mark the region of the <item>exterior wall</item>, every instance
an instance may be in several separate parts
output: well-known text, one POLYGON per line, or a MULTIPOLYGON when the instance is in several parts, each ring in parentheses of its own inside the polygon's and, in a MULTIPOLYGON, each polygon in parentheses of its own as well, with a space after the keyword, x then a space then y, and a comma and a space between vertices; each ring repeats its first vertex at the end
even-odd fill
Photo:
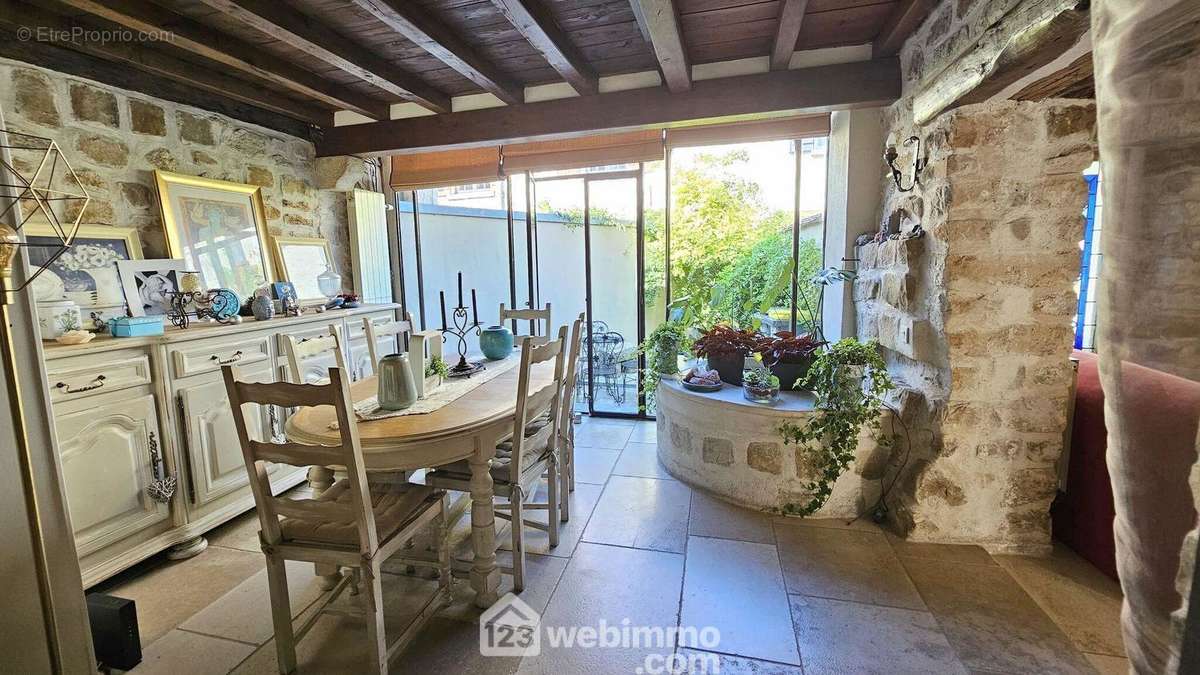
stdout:
MULTIPOLYGON (((202 110, 138 94, 12 60, 0 58, 0 104, 6 112, 8 129, 55 139, 92 197, 81 222, 88 224, 138 227, 147 258, 167 257, 167 250, 152 170, 157 169, 263 186, 269 232, 274 235, 320 237, 330 240, 345 285, 351 282, 347 221, 344 194, 315 189, 314 147, 311 142, 202 110)), ((30 170, 31 153, 13 155, 18 170, 30 170)))
POLYGON ((914 191, 903 193, 885 176, 879 226, 894 237, 859 247, 861 274, 854 287, 859 337, 879 339, 899 389, 895 401, 910 432, 911 451, 890 501, 895 524, 915 540, 978 543, 994 551, 1035 552, 1049 548, 1049 507, 1057 486, 1055 464, 1061 454, 1070 377, 1071 326, 1087 187, 1081 173, 1095 158, 1094 107, 1084 101, 986 102, 944 113, 922 127, 913 123, 912 97, 932 78, 953 65, 980 34, 1007 13, 1034 3, 1005 0, 993 3, 943 2, 901 51, 905 95, 886 112, 887 144, 897 146, 907 185, 914 147, 902 145, 909 136, 918 136, 929 163, 914 191), (904 238, 920 226, 920 238, 904 238))

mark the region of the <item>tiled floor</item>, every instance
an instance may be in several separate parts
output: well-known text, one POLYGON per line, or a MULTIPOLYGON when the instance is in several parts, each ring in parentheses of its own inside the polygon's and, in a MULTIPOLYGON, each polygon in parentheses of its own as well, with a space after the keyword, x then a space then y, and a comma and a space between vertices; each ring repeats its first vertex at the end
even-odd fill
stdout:
MULTIPOLYGON (((1046 558, 991 556, 977 547, 908 543, 883 532, 870 523, 789 519, 737 508, 670 478, 655 461, 653 424, 591 419, 577 428, 578 484, 572 499, 572 516, 553 550, 542 532, 529 530, 527 588, 520 597, 542 614, 543 626, 622 626, 715 628, 720 634, 682 631, 664 647, 568 649, 545 644, 537 658, 481 657, 471 591, 465 581, 456 581, 455 603, 440 614, 393 667, 393 673, 649 673, 673 653, 694 673, 715 662, 723 673, 1126 673, 1119 631, 1120 588, 1067 549, 1046 558)), ((104 585, 102 591, 137 600, 146 660, 136 673, 275 673, 275 656, 263 562, 257 547, 257 522, 250 513, 210 534, 210 549, 187 562, 149 562, 104 585)), ((365 635, 362 625, 344 617, 323 616, 299 648, 300 673, 362 672, 365 635)), ((386 574, 385 603, 389 622, 398 625, 433 589, 432 582, 386 574)), ((294 614, 311 612, 320 593, 310 565, 288 564, 294 614)), ((512 586, 505 576, 501 592, 512 586)))

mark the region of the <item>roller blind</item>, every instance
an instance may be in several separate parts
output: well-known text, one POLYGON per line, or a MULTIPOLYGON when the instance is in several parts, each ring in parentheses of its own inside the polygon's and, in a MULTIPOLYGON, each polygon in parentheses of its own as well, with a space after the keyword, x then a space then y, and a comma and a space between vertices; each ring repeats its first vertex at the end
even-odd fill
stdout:
POLYGON ((778 140, 826 136, 830 133, 830 116, 826 114, 786 118, 667 129, 667 147, 697 146, 778 140))
POLYGON ((663 158, 664 152, 661 129, 598 135, 550 141, 540 141, 502 146, 504 173, 511 174, 524 171, 565 169, 652 161, 663 158))
POLYGON ((391 185, 396 190, 408 190, 495 181, 501 178, 500 167, 500 151, 498 147, 478 148, 398 155, 392 157, 391 185))

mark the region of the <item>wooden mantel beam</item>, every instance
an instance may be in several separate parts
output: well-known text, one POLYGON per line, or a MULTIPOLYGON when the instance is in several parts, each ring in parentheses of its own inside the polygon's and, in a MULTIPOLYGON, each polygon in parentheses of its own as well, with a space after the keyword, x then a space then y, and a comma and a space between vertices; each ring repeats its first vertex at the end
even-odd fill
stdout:
POLYGON ((901 87, 899 61, 893 58, 698 81, 690 91, 673 95, 661 86, 477 110, 329 128, 317 146, 317 156, 356 154, 395 154, 577 136, 598 132, 676 126, 707 121, 732 121, 807 112, 825 112, 840 109, 888 105, 898 99, 901 87))
POLYGON ((680 22, 673 0, 629 0, 642 32, 650 43, 668 87, 674 93, 684 92, 690 89, 692 85, 690 64, 680 27, 680 22))
POLYGON ((426 83, 416 76, 406 72, 351 40, 336 33, 327 27, 275 0, 199 0, 205 5, 238 20, 271 37, 298 49, 312 57, 349 73, 381 89, 406 100, 417 103, 435 112, 449 112, 451 108, 449 97, 426 83))
POLYGON ((898 53, 906 40, 920 25, 936 5, 936 0, 901 0, 885 22, 883 27, 873 43, 873 58, 880 58, 894 55, 898 53))
POLYGON ((205 25, 159 7, 145 0, 58 0, 63 4, 132 30, 148 32, 166 31, 171 34, 170 45, 276 84, 340 109, 350 110, 377 120, 389 119, 389 107, 386 103, 333 84, 294 64, 271 55, 260 48, 229 37, 205 25))
POLYGON ((545 59, 549 65, 581 95, 590 95, 598 93, 598 76, 582 55, 559 28, 552 17, 541 4, 539 0, 492 0, 493 4, 505 15, 508 20, 545 59))
POLYGON ((491 63, 477 53, 450 29, 428 14, 417 4, 408 0, 352 0, 352 2, 427 52, 482 88, 509 104, 522 103, 524 96, 523 87, 512 80, 491 63))
POLYGON ((809 0, 781 0, 778 24, 773 44, 770 65, 771 70, 786 70, 790 63, 791 58, 795 50, 807 6, 809 0))

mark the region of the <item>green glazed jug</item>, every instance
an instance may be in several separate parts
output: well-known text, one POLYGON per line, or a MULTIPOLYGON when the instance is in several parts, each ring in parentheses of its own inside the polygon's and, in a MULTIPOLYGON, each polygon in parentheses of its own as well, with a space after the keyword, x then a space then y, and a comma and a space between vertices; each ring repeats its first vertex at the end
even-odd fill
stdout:
POLYGON ((394 411, 408 409, 417 399, 416 385, 409 358, 407 353, 385 355, 379 362, 377 375, 378 387, 377 399, 380 409, 394 411))

